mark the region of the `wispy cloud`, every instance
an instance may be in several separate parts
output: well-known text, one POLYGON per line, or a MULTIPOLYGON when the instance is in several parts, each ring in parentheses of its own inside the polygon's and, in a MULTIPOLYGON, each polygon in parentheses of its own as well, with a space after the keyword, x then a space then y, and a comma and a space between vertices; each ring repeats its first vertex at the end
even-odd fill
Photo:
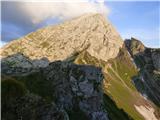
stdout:
POLYGON ((2 15, 2 33, 8 33, 6 34, 2 34, 2 41, 9 41, 16 38, 18 33, 18 36, 22 36, 37 29, 38 28, 47 24, 49 19, 52 19, 54 24, 54 19, 61 21, 75 17, 79 16, 86 13, 99 13, 103 14, 107 16, 109 12, 109 10, 103 0, 60 0, 54 1, 56 0, 45 2, 47 1, 41 0, 43 1, 35 0, 31 1, 27 2, 18 2, 2 1, 1 7, 2 12, 1 17, 2 15), (16 32, 16 36, 13 34, 7 34, 9 33, 13 33, 16 32), (13 25, 15 26, 13 30, 13 25), (16 31, 18 28, 18 32, 16 31), (47 21, 46 23, 44 22, 47 21))
POLYGON ((22 36, 39 28, 46 25, 57 23, 64 20, 73 18, 89 12, 94 13, 99 13, 103 14, 107 17, 109 13, 109 17, 112 22, 120 33, 123 38, 129 38, 132 36, 144 41, 145 44, 149 46, 160 46, 159 40, 160 36, 160 29, 155 29, 159 23, 158 14, 158 10, 157 3, 153 2, 110 2, 103 0, 46 0, 30 0, 23 2, 19 0, 19 2, 3 1, 1 5, 2 28, 2 39, 3 43, 18 38, 18 36, 22 36))
POLYGON ((25 16, 27 16, 29 21, 34 24, 37 24, 48 18, 54 18, 65 19, 69 19, 78 16, 82 15, 82 14, 91 12, 92 13, 100 13, 106 15, 107 15, 109 11, 107 7, 106 6, 103 1, 93 0, 85 0, 87 1, 81 0, 76 0, 75 2, 71 2, 68 0, 62 0, 59 2, 19 2, 15 4, 17 10, 22 12, 21 13, 21 14, 25 14, 25 16))

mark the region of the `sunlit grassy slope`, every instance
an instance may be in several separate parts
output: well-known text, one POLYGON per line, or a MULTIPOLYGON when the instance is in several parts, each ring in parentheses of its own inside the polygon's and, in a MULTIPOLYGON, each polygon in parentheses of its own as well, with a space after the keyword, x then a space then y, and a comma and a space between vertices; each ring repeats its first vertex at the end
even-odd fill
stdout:
MULTIPOLYGON (((136 104, 137 104, 140 100, 143 105, 143 101, 142 98, 135 88, 133 83, 132 82, 131 78, 137 74, 137 71, 131 60, 129 55, 125 49, 121 49, 118 56, 108 62, 105 62, 96 58, 95 58, 89 54, 85 51, 79 54, 76 58, 74 62, 78 64, 88 64, 95 65, 101 67, 102 67, 104 74, 105 79, 104 84, 104 90, 105 94, 111 98, 116 104, 118 107, 119 108, 124 110, 130 116, 134 119, 137 120, 142 120, 144 119, 136 110, 134 106, 136 104)), ((110 110, 106 110, 110 112, 109 116, 110 114, 111 115, 111 112, 115 111, 114 108, 110 107, 110 110)), ((126 118, 126 116, 124 116, 120 119, 132 119, 130 118, 126 118)), ((109 117, 111 117, 111 119, 115 120, 117 119, 112 116, 109 117)))

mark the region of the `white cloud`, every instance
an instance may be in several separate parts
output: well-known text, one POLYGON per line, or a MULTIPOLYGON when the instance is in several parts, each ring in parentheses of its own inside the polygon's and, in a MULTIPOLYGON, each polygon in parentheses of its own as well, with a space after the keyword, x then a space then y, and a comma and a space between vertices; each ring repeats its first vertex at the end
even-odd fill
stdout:
MULTIPOLYGON (((79 16, 83 14, 91 12, 92 13, 99 13, 103 14, 107 16, 109 12, 108 7, 105 5, 104 0, 29 0, 25 1, 17 0, 11 0, 9 1, 2 1, 1 6, 2 29, 2 33, 3 33, 1 37, 3 41, 7 42, 13 39, 18 39, 17 35, 19 36, 23 36, 41 27, 43 27, 50 24, 54 24, 57 22, 61 22, 67 19, 71 19, 71 18, 79 16), (11 30, 14 34, 9 34, 11 30), (49 19, 50 23, 47 23, 49 19)), ((0 40, 0 45, 1 47, 4 43, 3 42, 2 44, 0 40)))
POLYGON ((17 5, 18 8, 19 6, 19 10, 23 11, 25 15, 27 15, 30 19, 33 24, 35 24, 39 23, 48 18, 53 17, 58 18, 63 20, 68 19, 79 16, 86 13, 100 13, 108 16, 109 10, 104 3, 104 1, 102 0, 90 0, 86 1, 82 0, 76 0, 73 2, 74 1, 65 0, 61 0, 58 2, 59 1, 49 2, 43 2, 45 1, 39 2, 22 2, 17 5))
POLYGON ((0 48, 7 44, 8 43, 4 41, 0 41, 0 48))

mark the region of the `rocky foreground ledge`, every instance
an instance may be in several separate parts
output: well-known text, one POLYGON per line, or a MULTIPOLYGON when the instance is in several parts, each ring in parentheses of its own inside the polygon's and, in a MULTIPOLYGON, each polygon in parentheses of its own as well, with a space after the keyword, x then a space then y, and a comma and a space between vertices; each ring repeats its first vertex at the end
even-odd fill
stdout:
POLYGON ((103 78, 103 76, 100 68, 88 65, 78 65, 71 63, 59 61, 53 62, 44 67, 40 67, 35 69, 32 66, 32 61, 28 62, 28 60, 22 55, 15 55, 14 57, 18 56, 18 57, 22 56, 18 63, 15 61, 14 65, 9 63, 12 56, 3 59, 2 62, 2 120, 11 120, 15 119, 32 120, 87 120, 108 120, 107 114, 103 108, 103 94, 101 85, 103 78), (24 62, 25 59, 26 64, 25 68, 18 65, 20 62, 24 62), (27 69, 27 63, 31 63, 27 69))

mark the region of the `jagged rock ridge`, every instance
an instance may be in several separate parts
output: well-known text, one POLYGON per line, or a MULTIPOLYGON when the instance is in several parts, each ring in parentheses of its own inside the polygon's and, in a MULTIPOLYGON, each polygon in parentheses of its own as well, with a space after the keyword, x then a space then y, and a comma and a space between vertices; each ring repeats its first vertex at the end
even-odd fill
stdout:
POLYGON ((81 51, 85 49, 93 56, 102 60, 107 61, 108 59, 116 57, 119 51, 119 48, 122 46, 123 42, 120 36, 116 31, 109 21, 105 19, 102 15, 98 14, 85 14, 85 15, 67 22, 65 22, 61 24, 53 26, 49 26, 38 30, 38 31, 31 33, 17 40, 12 41, 8 44, 2 48, 2 56, 6 56, 18 53, 18 52, 22 53, 32 59, 39 59, 45 57, 49 59, 50 61, 57 60, 62 60, 66 58, 72 54, 72 53, 81 51))
POLYGON ((160 62, 160 49, 158 48, 148 48, 143 45, 140 41, 134 38, 131 38, 131 40, 126 40, 125 43, 127 47, 129 52, 133 58, 139 70, 139 75, 135 76, 134 79, 135 84, 137 88, 143 95, 151 100, 156 104, 159 106, 160 106, 160 102, 159 104, 160 98, 160 62))

